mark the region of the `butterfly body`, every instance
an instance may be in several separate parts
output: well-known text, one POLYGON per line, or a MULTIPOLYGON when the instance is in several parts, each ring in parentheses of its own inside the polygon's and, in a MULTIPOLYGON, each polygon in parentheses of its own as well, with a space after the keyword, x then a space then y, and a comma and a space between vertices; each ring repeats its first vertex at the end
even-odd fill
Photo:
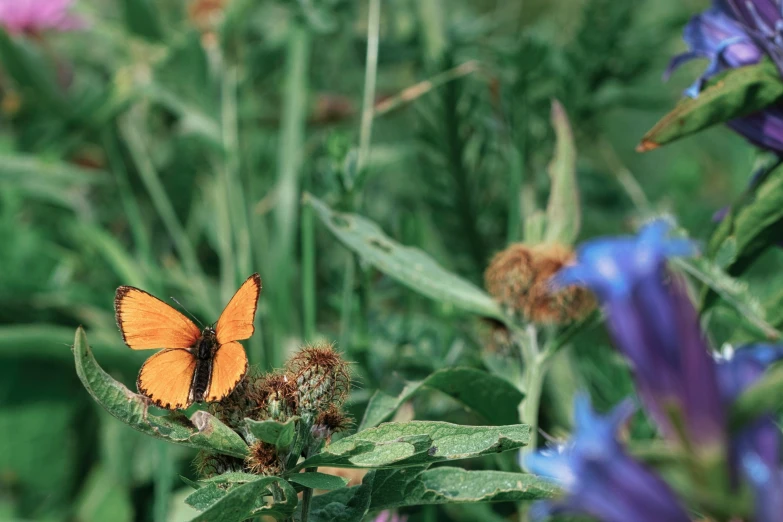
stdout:
POLYGON ((115 300, 116 319, 125 343, 132 349, 163 349, 147 360, 141 368, 137 381, 137 390, 162 408, 171 409, 185 408, 196 402, 217 402, 230 394, 244 377, 248 364, 244 349, 238 341, 249 338, 254 331, 253 322, 261 286, 258 274, 254 274, 245 281, 226 307, 214 327, 209 326, 201 330, 186 317, 170 306, 144 291, 133 287, 123 286, 118 288, 115 300))

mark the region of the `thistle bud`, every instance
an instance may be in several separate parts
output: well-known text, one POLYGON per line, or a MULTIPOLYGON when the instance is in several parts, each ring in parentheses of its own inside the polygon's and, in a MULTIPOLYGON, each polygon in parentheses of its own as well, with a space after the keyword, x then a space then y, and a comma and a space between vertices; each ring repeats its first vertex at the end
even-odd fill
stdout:
POLYGON ((255 381, 251 394, 257 410, 252 417, 262 419, 285 420, 290 417, 295 409, 295 392, 293 384, 289 377, 282 373, 274 372, 262 376, 255 381))
POLYGON ((237 458, 205 450, 201 450, 197 454, 193 464, 199 476, 204 479, 225 473, 242 471, 244 467, 243 461, 237 458))
POLYGON ((262 441, 258 441, 251 446, 249 453, 245 460, 245 469, 249 472, 254 474, 275 476, 281 474, 283 470, 283 466, 280 458, 274 445, 262 441))
POLYGON ((543 244, 530 246, 519 243, 510 246, 505 250, 495 255, 485 273, 485 284, 488 291, 498 302, 527 320, 538 323, 553 324, 565 324, 583 318, 595 308, 595 300, 587 289, 576 287, 554 290, 550 283, 551 278, 562 268, 574 260, 574 255, 571 250, 561 244, 543 244))
POLYGON ((338 406, 332 405, 326 410, 321 412, 317 417, 311 429, 311 433, 314 438, 330 441, 333 434, 339 432, 344 431, 351 425, 351 420, 338 406))
POLYGON ((329 343, 324 343, 313 346, 306 346, 289 361, 286 367, 286 373, 296 390, 297 408, 298 413, 310 414, 326 411, 331 405, 340 406, 345 402, 350 388, 350 377, 347 364, 329 343))

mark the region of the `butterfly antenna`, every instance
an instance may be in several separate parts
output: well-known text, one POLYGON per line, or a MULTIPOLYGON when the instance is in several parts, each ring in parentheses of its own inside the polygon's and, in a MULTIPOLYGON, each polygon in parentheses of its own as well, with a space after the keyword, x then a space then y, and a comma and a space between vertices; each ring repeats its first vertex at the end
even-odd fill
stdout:
POLYGON ((187 312, 190 317, 194 319, 200 326, 203 330, 204 326, 202 322, 197 318, 175 298, 174 297, 170 297, 174 302, 178 304, 181 308, 187 312))

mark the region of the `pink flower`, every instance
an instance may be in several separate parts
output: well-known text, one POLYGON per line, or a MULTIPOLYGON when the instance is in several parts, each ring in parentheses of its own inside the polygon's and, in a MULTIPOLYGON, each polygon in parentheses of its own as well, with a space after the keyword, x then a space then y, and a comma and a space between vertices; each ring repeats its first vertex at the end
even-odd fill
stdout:
POLYGON ((408 517, 406 516, 400 516, 387 510, 383 511, 377 515, 373 522, 406 522, 408 517))
POLYGON ((0 26, 11 33, 23 33, 34 34, 49 30, 62 31, 80 30, 86 27, 85 20, 68 12, 75 0, 0 0, 0 26))

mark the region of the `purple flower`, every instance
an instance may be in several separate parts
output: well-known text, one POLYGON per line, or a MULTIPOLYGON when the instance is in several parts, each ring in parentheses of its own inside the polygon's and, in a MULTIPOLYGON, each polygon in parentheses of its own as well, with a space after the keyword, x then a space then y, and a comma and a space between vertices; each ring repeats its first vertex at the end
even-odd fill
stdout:
MULTIPOLYGON (((717 0, 710 9, 692 18, 685 28, 683 37, 690 50, 674 58, 666 72, 666 78, 678 67, 691 59, 706 58, 710 62, 707 68, 694 84, 686 90, 686 95, 696 98, 707 79, 724 70, 758 63, 765 54, 771 57, 783 72, 783 49, 780 31, 783 27, 780 6, 771 0, 717 0)), ((761 111, 727 122, 729 127, 755 145, 769 150, 783 152, 783 107, 772 106, 761 111)))
POLYGON ((85 21, 81 18, 70 13, 70 9, 75 0, 0 0, 0 25, 10 33, 20 33, 37 34, 48 30, 63 31, 79 30, 86 27, 85 21))
MULTIPOLYGON (((740 429, 731 439, 729 450, 729 460, 732 482, 737 485, 741 476, 750 483, 755 492, 757 522, 775 522, 783 511, 783 475, 780 469, 780 459, 781 433, 772 414, 765 414, 740 429)), ((717 361, 718 373, 721 395, 727 408, 749 387, 760 379, 767 367, 774 362, 783 359, 783 346, 758 344, 746 346, 735 351, 726 351, 717 361)))
POLYGON ((564 498, 553 501, 539 501, 531 507, 531 516, 536 521, 556 514, 586 514, 605 522, 660 522, 689 522, 689 518, 668 486, 656 475, 628 455, 616 439, 616 431, 628 418, 635 408, 627 401, 619 405, 605 417, 595 414, 586 395, 579 394, 575 399, 575 431, 571 439, 565 444, 524 456, 524 466, 533 473, 552 479, 562 487, 565 493, 564 498))
POLYGON ((699 326, 698 317, 681 280, 672 277, 666 269, 666 260, 671 257, 693 254, 696 249, 690 241, 667 238, 670 225, 661 219, 644 226, 638 236, 596 239, 583 244, 577 251, 577 264, 562 269, 554 278, 554 285, 560 287, 572 284, 586 285, 596 294, 606 314, 608 327, 616 345, 631 362, 639 392, 646 408, 667 438, 690 444, 705 451, 721 447, 725 440, 725 410, 719 394, 715 366, 699 326), (685 428, 685 432, 676 428, 681 425, 685 428), (689 440, 681 441, 683 434, 689 440))
POLYGON ((741 24, 744 31, 776 64, 783 74, 783 4, 778 0, 718 0, 718 6, 726 12, 732 15, 741 24))

